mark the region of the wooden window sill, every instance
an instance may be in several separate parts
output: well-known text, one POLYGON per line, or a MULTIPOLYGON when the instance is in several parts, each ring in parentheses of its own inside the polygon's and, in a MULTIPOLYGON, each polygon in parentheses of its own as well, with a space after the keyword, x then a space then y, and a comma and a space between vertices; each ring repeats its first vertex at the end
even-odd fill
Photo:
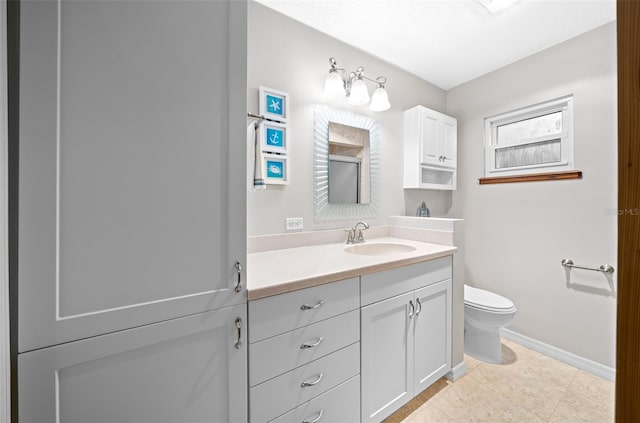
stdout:
POLYGON ((541 173, 535 174, 500 176, 479 178, 479 185, 489 184, 508 183, 525 182, 542 181, 557 180, 580 179, 582 178, 582 171, 563 171, 559 172, 541 173))

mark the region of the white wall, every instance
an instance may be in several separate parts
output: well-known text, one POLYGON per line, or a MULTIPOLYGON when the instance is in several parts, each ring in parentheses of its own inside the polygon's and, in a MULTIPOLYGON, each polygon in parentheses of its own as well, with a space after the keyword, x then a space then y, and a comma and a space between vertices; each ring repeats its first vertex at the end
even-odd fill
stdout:
MULTIPOLYGON (((347 227, 356 223, 320 224, 314 223, 313 204, 313 104, 324 104, 374 118, 380 126, 380 189, 378 218, 370 224, 387 224, 387 216, 405 214, 405 195, 402 189, 402 141, 403 111, 419 104, 441 111, 445 109, 445 92, 434 86, 402 70, 254 2, 249 2, 248 65, 248 111, 258 115, 258 87, 262 85, 288 92, 291 98, 290 121, 289 125, 291 146, 291 184, 285 187, 269 186, 267 190, 248 193, 248 236, 284 233, 284 218, 289 217, 304 217, 305 230, 347 227), (387 89, 392 108, 384 112, 370 112, 367 106, 349 106, 346 101, 325 99, 323 95, 324 81, 329 70, 329 57, 335 57, 339 65, 350 71, 361 65, 365 68, 365 75, 372 78, 384 74, 388 79, 387 89)), ((451 193, 432 193, 428 195, 419 192, 407 194, 407 208, 412 215, 424 198, 435 213, 444 214, 451 201, 451 193)))
POLYGON ((617 264, 617 109, 616 42, 615 23, 611 23, 453 89, 447 92, 447 113, 458 118, 458 190, 454 193, 451 215, 465 218, 467 279, 473 285, 500 293, 513 300, 518 312, 509 329, 609 367, 615 367, 615 326, 616 298, 606 295, 610 285, 601 273, 576 270, 570 272, 572 288, 567 287, 566 273, 560 264, 561 258, 571 258, 577 265, 617 264), (562 96, 574 94, 574 139, 576 168, 584 173, 582 180, 501 184, 479 186, 478 179, 484 173, 483 118, 562 96))

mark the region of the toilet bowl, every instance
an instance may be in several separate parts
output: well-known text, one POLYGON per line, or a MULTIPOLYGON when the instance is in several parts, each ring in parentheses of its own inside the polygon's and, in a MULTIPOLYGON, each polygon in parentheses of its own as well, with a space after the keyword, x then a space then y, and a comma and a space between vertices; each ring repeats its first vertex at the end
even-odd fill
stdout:
POLYGON ((516 313, 516 309, 512 301, 495 293, 465 285, 464 284, 464 347, 465 353, 477 359, 490 363, 502 363, 500 329, 510 323, 516 313))

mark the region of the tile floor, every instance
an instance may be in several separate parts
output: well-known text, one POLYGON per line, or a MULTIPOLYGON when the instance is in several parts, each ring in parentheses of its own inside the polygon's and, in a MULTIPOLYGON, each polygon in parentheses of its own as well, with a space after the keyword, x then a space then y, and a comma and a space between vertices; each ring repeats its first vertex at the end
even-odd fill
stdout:
POLYGON ((614 422, 614 385, 610 382, 533 351, 513 342, 503 340, 502 348, 504 365, 487 364, 465 355, 467 374, 455 382, 441 379, 387 419, 385 423, 420 423, 514 422, 522 423, 535 422, 569 423, 574 422, 614 422))

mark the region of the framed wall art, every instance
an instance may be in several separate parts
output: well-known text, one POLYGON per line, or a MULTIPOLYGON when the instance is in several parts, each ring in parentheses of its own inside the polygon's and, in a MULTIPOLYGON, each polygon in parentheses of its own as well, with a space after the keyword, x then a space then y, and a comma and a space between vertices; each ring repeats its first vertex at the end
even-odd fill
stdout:
POLYGON ((285 185, 289 184, 289 180, 288 157, 275 154, 264 153, 262 157, 264 170, 265 182, 266 184, 285 185))
POLYGON ((260 115, 264 116, 267 119, 273 120, 284 123, 288 121, 289 113, 289 95, 284 92, 266 87, 260 85, 259 90, 259 109, 260 115))
POLYGON ((259 132, 259 136, 261 145, 263 152, 268 152, 286 154, 288 149, 288 128, 286 124, 284 124, 273 122, 265 121, 260 125, 259 132))

